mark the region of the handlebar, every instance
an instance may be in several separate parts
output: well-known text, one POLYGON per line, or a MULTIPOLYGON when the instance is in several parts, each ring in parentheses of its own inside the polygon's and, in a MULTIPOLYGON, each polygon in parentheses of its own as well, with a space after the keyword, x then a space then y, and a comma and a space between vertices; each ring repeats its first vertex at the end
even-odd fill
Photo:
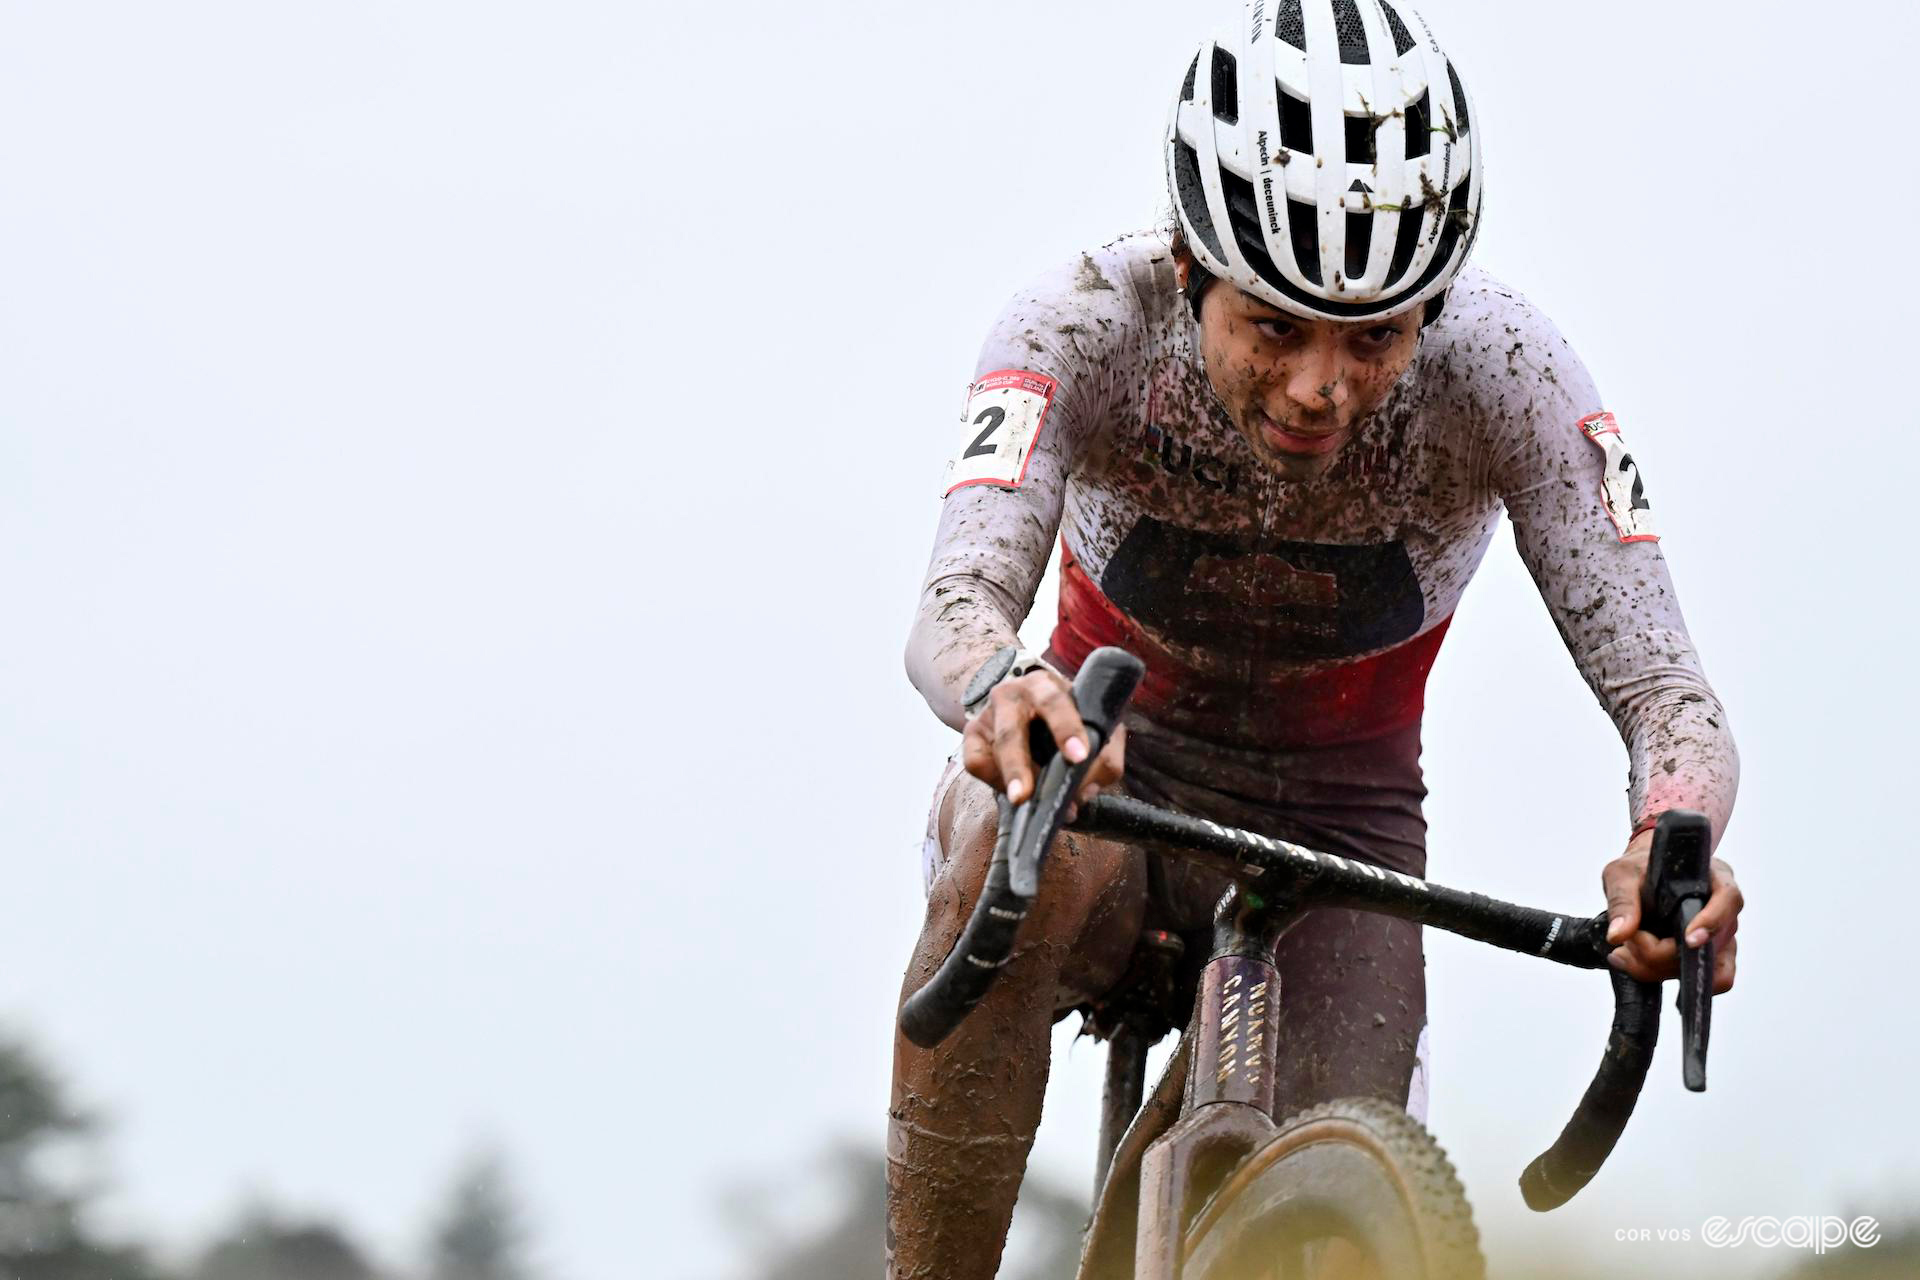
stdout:
MULTIPOLYGON (((1530 1164, 1520 1177, 1521 1194, 1531 1209, 1544 1212, 1561 1206, 1588 1183, 1611 1152, 1633 1111, 1657 1042, 1662 983, 1645 983, 1615 972, 1613 982, 1617 1008, 1602 1063, 1573 1116, 1553 1146, 1530 1164)), ((1660 938, 1681 938, 1709 896, 1710 823, 1703 814, 1674 809, 1661 815, 1657 823, 1642 891, 1642 928, 1660 938)), ((1712 992, 1713 943, 1697 948, 1680 947, 1683 1039, 1683 1082, 1690 1091, 1704 1091, 1706 1053, 1712 992)))
MULTIPOLYGON (((1344 906, 1393 916, 1578 968, 1606 968, 1606 914, 1584 917, 1527 908, 1117 796, 1101 796, 1083 808, 1072 827, 1089 834, 1152 842, 1169 852, 1213 865, 1239 880, 1304 906, 1344 906)), ((902 1006, 900 1029, 915 1044, 929 1049, 950 1034, 985 995, 1008 958, 1068 804, 1115 727, 1144 669, 1135 657, 1115 647, 1090 654, 1073 685, 1089 737, 1089 753, 1077 767, 1058 753, 1041 720, 1033 721, 1034 757, 1043 774, 1031 800, 1015 807, 1000 795, 998 836, 985 887, 966 926, 938 972, 902 1006)), ((1610 1154, 1637 1104, 1657 1041, 1661 986, 1611 972, 1616 1007, 1603 1060, 1573 1116, 1551 1148, 1533 1161, 1519 1179, 1524 1200, 1535 1211, 1555 1209, 1585 1187, 1610 1154)), ((1699 813, 1676 810, 1663 814, 1656 825, 1643 897, 1641 928, 1659 937, 1681 937, 1709 896, 1710 825, 1699 813)), ((1712 943, 1696 949, 1680 947, 1684 1082, 1691 1091, 1703 1091, 1712 988, 1712 943)))
POLYGON ((1122 649, 1107 647, 1090 654, 1073 682, 1073 694, 1088 735, 1088 750, 1080 765, 1071 764, 1057 749, 1042 720, 1031 722, 1031 746, 1042 773, 1032 799, 1015 807, 1000 793, 996 845, 985 886, 961 935, 935 975, 906 1001, 900 1015, 900 1029, 913 1044, 930 1049, 950 1034, 985 995, 1012 952, 1018 928, 1037 889, 1045 857, 1064 820, 1066 808, 1116 727, 1144 669, 1142 662, 1122 649))
MULTIPOLYGON (((1436 927, 1482 942, 1580 968, 1603 968, 1613 947, 1606 940, 1607 915, 1571 917, 1491 899, 1282 841, 1156 808, 1131 798, 1102 796, 1089 805, 1073 827, 1092 834, 1152 842, 1178 853, 1203 856, 1238 879, 1318 905, 1348 906, 1436 927)), ((1612 1152, 1638 1101, 1657 1041, 1661 986, 1611 972, 1616 1010, 1601 1065, 1572 1117, 1553 1146, 1530 1164, 1520 1179, 1523 1198, 1537 1212, 1558 1208, 1585 1186, 1612 1152)), ((1709 823, 1698 813, 1676 810, 1663 814, 1657 823, 1643 895, 1642 928, 1660 937, 1680 937, 1708 896, 1709 823)), ((1694 1091, 1703 1090, 1712 975, 1711 943, 1698 949, 1681 948, 1685 1084, 1694 1091)))

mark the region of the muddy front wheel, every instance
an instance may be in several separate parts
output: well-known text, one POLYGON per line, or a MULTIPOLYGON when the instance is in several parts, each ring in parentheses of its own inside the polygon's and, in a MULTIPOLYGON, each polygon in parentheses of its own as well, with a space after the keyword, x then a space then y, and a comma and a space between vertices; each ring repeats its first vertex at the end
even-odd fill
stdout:
POLYGON ((1376 1099, 1343 1099, 1310 1109, 1284 1120, 1275 1138, 1241 1162, 1189 1224, 1183 1238, 1183 1280, 1483 1280, 1484 1266, 1469 1206, 1450 1162, 1426 1130, 1402 1109, 1376 1099))

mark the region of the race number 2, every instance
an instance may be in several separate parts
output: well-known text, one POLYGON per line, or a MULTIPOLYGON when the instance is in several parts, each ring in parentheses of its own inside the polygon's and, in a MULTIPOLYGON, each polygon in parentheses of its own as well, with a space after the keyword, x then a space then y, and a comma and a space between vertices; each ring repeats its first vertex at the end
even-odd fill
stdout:
POLYGON ((945 493, 976 483, 1016 487, 1021 483, 1058 384, 1054 378, 1028 371, 998 370, 984 375, 971 386, 964 411, 965 437, 959 453, 949 464, 945 493))
POLYGON ((1622 440, 1617 421, 1611 412, 1600 412, 1582 419, 1578 424, 1585 437, 1602 451, 1604 459, 1600 496, 1603 504, 1622 542, 1658 541, 1658 537, 1639 467, 1622 440))

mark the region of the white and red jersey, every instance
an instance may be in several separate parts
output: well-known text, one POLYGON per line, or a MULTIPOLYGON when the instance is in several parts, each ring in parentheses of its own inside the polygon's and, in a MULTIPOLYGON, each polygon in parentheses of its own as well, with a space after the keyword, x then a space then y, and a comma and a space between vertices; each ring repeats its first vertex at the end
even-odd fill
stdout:
POLYGON ((1145 732, 1178 743, 1180 759, 1287 757, 1385 736, 1418 724, 1426 678, 1459 600, 1506 510, 1521 554, 1578 667, 1617 725, 1629 751, 1635 823, 1673 806, 1701 809, 1722 832, 1737 788, 1738 761, 1722 708, 1703 675, 1670 582, 1637 465, 1580 360, 1548 320, 1518 295, 1479 271, 1464 272, 1406 375, 1317 480, 1289 481, 1260 464, 1212 393, 1164 239, 1139 234, 1085 255, 1017 296, 994 325, 981 354, 907 658, 911 677, 944 721, 961 725, 960 693, 981 662, 1016 637, 1058 535, 1064 551, 1059 620, 1049 650, 1068 669, 1101 644, 1122 644, 1148 664, 1135 705, 1145 732))

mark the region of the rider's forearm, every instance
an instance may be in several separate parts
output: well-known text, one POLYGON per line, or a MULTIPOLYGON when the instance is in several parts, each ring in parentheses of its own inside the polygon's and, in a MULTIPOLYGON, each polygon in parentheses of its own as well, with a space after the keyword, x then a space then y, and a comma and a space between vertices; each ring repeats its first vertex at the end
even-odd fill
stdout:
POLYGON ((1017 626, 1030 601, 1015 601, 1004 588, 977 574, 955 573, 931 578, 925 585, 905 655, 909 678, 941 720, 958 731, 966 725, 961 696, 975 672, 1001 647, 1018 643, 1017 626))
POLYGON ((1693 809, 1708 815, 1716 842, 1725 830, 1738 788, 1739 760, 1724 708, 1703 675, 1696 652, 1685 632, 1661 629, 1624 637, 1586 655, 1580 665, 1618 728, 1628 752, 1630 767, 1629 806, 1635 832, 1650 828, 1659 814, 1670 809, 1693 809))
POLYGON ((1637 831, 1671 808, 1694 809, 1709 815, 1716 840, 1724 830, 1738 786, 1738 759, 1722 707, 1705 677, 1685 625, 1633 456, 1627 453, 1617 418, 1604 413, 1600 394, 1571 348, 1544 317, 1536 317, 1529 343, 1552 361, 1552 380, 1496 407, 1497 437, 1491 475, 1514 523, 1517 546, 1574 661, 1620 732, 1630 760, 1629 819, 1637 831), (1623 466, 1634 479, 1630 487, 1618 482, 1623 466))
POLYGON ((963 693, 979 667, 1000 648, 1018 642, 1017 629, 1029 613, 1061 519, 1064 464, 1051 450, 1038 450, 1031 460, 1026 479, 1017 487, 982 485, 958 489, 946 497, 906 654, 907 674, 941 720, 956 729, 964 729, 963 693))

